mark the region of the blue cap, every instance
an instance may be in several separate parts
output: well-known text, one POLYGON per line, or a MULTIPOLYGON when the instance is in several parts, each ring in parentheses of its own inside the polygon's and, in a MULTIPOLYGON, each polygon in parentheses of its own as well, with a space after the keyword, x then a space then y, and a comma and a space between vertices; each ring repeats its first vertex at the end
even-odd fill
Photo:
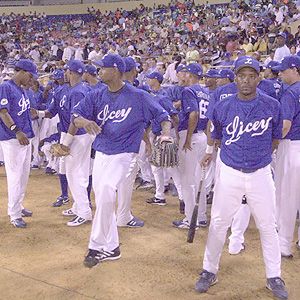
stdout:
POLYGON ((278 66, 280 63, 276 61, 273 61, 273 60, 269 62, 265 67, 265 68, 273 70, 273 68, 278 66))
POLYGON ((300 68, 300 57, 297 55, 290 55, 292 56, 287 56, 282 59, 278 66, 274 67, 273 70, 276 71, 283 71, 293 67, 300 68))
POLYGON ((204 77, 213 78, 220 78, 218 70, 214 69, 210 69, 205 73, 204 77))
POLYGON ((276 35, 279 36, 285 39, 287 38, 286 34, 283 32, 281 32, 276 35))
POLYGON ((97 68, 95 66, 91 65, 86 65, 85 68, 84 72, 89 74, 93 76, 96 76, 97 74, 97 68))
POLYGON ((183 64, 179 64, 176 69, 177 74, 178 73, 182 71, 186 71, 186 66, 183 64))
POLYGON ((233 71, 230 69, 221 69, 218 73, 219 77, 218 75, 218 78, 228 78, 232 81, 234 80, 234 76, 235 76, 233 71))
POLYGON ((16 63, 15 68, 18 68, 27 72, 28 72, 33 75, 33 77, 37 78, 38 76, 37 68, 36 64, 31 61, 32 60, 26 59, 21 59, 16 63))
POLYGON ((161 73, 157 72, 154 72, 150 73, 147 77, 147 78, 152 79, 157 79, 159 82, 160 83, 164 82, 163 81, 163 75, 161 73))
POLYGON ((106 54, 108 55, 104 55, 102 59, 99 61, 94 62, 94 64, 104 68, 116 68, 120 71, 118 72, 124 73, 125 71, 125 64, 121 56, 116 54, 106 54))
POLYGON ((74 72, 76 72, 80 74, 84 74, 83 73, 85 69, 85 68, 84 64, 81 61, 77 60, 72 60, 68 61, 66 68, 71 71, 74 72))
POLYGON ((131 57, 126 57, 124 58, 123 58, 125 65, 125 72, 129 72, 134 69, 136 69, 136 68, 138 65, 135 60, 131 57))
POLYGON ((187 72, 191 73, 200 77, 202 76, 203 72, 203 70, 200 64, 196 63, 192 63, 186 66, 186 68, 187 72))
POLYGON ((300 56, 300 51, 299 51, 295 54, 298 56, 300 56))
POLYGON ((229 52, 225 52, 224 57, 231 57, 233 55, 229 52))
POLYGON ((50 79, 56 80, 63 79, 64 77, 64 71, 61 69, 57 69, 54 71, 53 72, 50 77, 52 78, 50 79))
POLYGON ((234 68, 236 74, 240 69, 247 67, 254 69, 259 75, 260 71, 260 66, 259 62, 255 59, 249 56, 242 56, 236 60, 234 68))

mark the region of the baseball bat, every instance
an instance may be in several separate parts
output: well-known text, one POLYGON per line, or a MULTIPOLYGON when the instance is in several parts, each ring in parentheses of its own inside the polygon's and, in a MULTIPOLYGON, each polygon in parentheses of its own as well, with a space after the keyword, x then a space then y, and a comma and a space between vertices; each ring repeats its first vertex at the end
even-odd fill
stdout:
POLYGON ((187 240, 188 243, 193 243, 194 238, 197 225, 198 211, 199 204, 201 192, 204 180, 205 180, 205 168, 202 168, 202 176, 199 185, 199 189, 197 194, 196 201, 192 216, 189 229, 188 231, 187 240))

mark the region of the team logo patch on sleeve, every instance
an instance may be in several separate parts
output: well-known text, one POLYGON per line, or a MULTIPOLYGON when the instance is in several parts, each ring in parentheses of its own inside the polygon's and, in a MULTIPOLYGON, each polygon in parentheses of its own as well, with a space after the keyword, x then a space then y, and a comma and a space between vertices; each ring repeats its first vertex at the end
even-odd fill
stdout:
POLYGON ((2 98, 0 102, 1 105, 7 105, 8 103, 8 99, 4 98, 2 98))

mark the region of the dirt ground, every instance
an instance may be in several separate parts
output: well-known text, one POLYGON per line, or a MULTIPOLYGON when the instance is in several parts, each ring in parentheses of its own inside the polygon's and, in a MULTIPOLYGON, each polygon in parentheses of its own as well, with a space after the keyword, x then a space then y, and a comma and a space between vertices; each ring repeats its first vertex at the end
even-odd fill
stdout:
MULTIPOLYGON (((186 244, 186 231, 171 227, 172 220, 180 217, 177 198, 168 196, 168 205, 164 207, 148 206, 144 200, 152 194, 148 192, 134 192, 133 201, 133 213, 145 221, 145 227, 140 229, 123 228, 119 230, 120 235, 122 258, 117 261, 104 263, 92 269, 85 268, 82 262, 86 253, 91 224, 86 224, 77 228, 70 228, 65 225, 69 219, 61 215, 62 208, 50 207, 59 192, 59 184, 57 176, 45 176, 41 170, 32 171, 25 201, 25 207, 33 210, 33 217, 27 219, 28 229, 16 229, 9 224, 7 213, 6 179, 3 166, 0 170, 0 196, 1 200, 0 219, 0 299, 99 299, 103 300, 134 299, 199 299, 204 300, 272 299, 271 293, 266 290, 263 264, 258 233, 252 221, 246 235, 246 251, 237 256, 230 256, 227 251, 227 245, 224 249, 219 276, 219 283, 213 287, 204 295, 197 294, 194 290, 194 284, 201 269, 206 238, 208 229, 200 229, 196 234, 196 241, 192 244, 186 244)), ((300 299, 300 251, 294 248, 294 260, 282 262, 283 275, 290 294, 290 299, 300 299)))

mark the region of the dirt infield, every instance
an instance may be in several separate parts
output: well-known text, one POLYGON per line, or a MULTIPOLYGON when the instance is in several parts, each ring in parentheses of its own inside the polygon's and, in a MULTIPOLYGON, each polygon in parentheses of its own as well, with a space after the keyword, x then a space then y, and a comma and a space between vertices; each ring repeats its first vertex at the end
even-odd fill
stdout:
MULTIPOLYGON (((3 166, 0 170, 0 195, 1 199, 0 220, 0 299, 100 299, 106 300, 131 299, 189 299, 233 300, 244 299, 272 299, 271 293, 266 290, 263 264, 258 233, 252 221, 246 235, 246 251, 237 256, 230 256, 224 248, 219 275, 219 283, 210 289, 208 294, 200 295, 194 292, 194 284, 201 269, 205 243, 208 229, 198 230, 194 244, 186 244, 186 232, 172 228, 171 222, 179 216, 177 199, 168 196, 168 205, 164 207, 155 207, 147 205, 144 200, 152 194, 148 192, 134 192, 133 213, 145 221, 145 227, 140 229, 121 228, 120 235, 122 258, 114 262, 106 262, 92 269, 85 269, 82 263, 87 247, 91 225, 87 224, 77 228, 71 228, 64 225, 69 219, 61 215, 62 208, 52 208, 51 204, 58 194, 59 184, 57 176, 45 176, 41 170, 32 171, 24 207, 34 210, 33 218, 28 218, 28 229, 15 229, 9 223, 7 213, 6 181, 3 166)), ((282 264, 283 275, 290 293, 290 299, 300 299, 300 250, 294 249, 294 259, 290 261, 284 260, 282 264)))

